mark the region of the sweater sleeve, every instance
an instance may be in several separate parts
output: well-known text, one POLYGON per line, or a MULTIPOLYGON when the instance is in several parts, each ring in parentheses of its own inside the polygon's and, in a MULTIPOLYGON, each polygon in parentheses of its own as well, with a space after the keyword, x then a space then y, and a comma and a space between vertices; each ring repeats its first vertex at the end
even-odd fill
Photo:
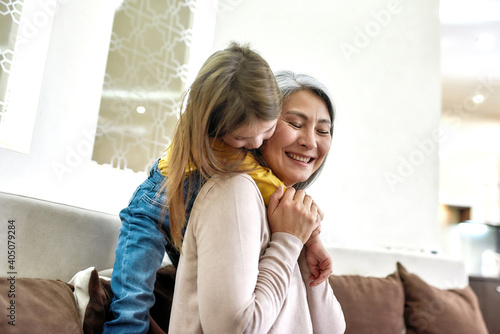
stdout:
POLYGON ((289 290, 292 274, 303 246, 300 240, 294 236, 286 233, 274 233, 270 238, 266 215, 266 210, 261 196, 254 182, 245 174, 221 180, 213 186, 203 199, 198 198, 199 209, 194 214, 201 215, 190 222, 196 242, 196 253, 198 257, 198 302, 201 325, 205 333, 263 333, 268 332, 278 317, 289 290))
POLYGON ((310 287, 310 272, 305 257, 305 247, 299 256, 299 264, 303 279, 306 287, 308 304, 313 326, 313 333, 318 334, 328 333, 331 334, 339 334, 344 333, 346 326, 343 312, 340 304, 337 300, 329 283, 328 279, 319 285, 314 287, 310 287))

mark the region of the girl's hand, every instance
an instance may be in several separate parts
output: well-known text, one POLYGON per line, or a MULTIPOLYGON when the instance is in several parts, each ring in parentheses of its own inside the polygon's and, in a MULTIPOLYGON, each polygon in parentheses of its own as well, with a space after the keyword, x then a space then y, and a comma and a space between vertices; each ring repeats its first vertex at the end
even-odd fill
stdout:
POLYGON ((311 287, 318 285, 324 282, 332 273, 332 260, 331 256, 323 244, 320 238, 319 239, 319 233, 315 236, 310 238, 306 244, 306 251, 305 255, 307 264, 310 270, 311 274, 310 279, 313 281, 309 283, 311 287))
MULTIPOLYGON (((332 273, 332 259, 326 248, 324 246, 319 236, 321 229, 321 225, 312 232, 310 239, 306 243, 306 254, 305 252, 306 261, 311 273, 310 279, 314 280, 310 284, 311 287, 323 283, 332 273)), ((318 207, 318 218, 320 222, 323 220, 324 214, 318 207)))
POLYGON ((280 185, 275 193, 272 193, 268 207, 268 220, 272 232, 285 232, 293 235, 297 237, 305 244, 310 238, 313 231, 320 225, 322 213, 314 202, 311 197, 301 190, 296 191, 293 187, 289 187, 283 195, 283 189, 280 185))

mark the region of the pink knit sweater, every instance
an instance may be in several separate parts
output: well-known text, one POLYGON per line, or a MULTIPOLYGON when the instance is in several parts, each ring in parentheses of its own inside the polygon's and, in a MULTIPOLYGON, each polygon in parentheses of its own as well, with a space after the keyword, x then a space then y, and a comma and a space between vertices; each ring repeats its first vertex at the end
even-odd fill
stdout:
POLYGON ((345 323, 341 308, 333 293, 328 281, 311 289, 308 284, 309 271, 305 262, 303 245, 299 239, 288 233, 271 233, 266 218, 266 209, 261 194, 252 178, 244 174, 224 178, 215 177, 207 181, 198 195, 191 214, 183 245, 183 252, 178 268, 170 324, 169 333, 301 333, 344 333, 345 323))

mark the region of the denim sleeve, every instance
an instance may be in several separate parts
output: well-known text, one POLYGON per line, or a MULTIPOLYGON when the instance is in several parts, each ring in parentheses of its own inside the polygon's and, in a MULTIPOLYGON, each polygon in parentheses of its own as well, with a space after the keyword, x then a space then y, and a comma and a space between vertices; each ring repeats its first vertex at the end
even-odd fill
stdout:
MULTIPOLYGON (((156 163, 151 169, 149 176, 136 190, 131 199, 127 208, 123 209, 120 213, 122 224, 119 234, 111 283, 113 298, 110 308, 113 319, 105 324, 103 333, 147 333, 149 326, 149 309, 154 305, 154 287, 156 276, 166 251, 175 268, 179 260, 179 252, 166 240, 170 237, 169 228, 169 211, 164 209, 167 202, 166 194, 160 192, 162 184, 165 180, 156 163)), ((193 171, 191 186, 187 177, 184 183, 184 200, 191 188, 191 198, 187 201, 186 218, 188 221, 192 207, 203 181, 199 174, 193 171)))
POLYGON ((122 223, 118 239, 115 262, 111 282, 111 286, 113 293, 113 298, 110 308, 113 319, 105 324, 103 333, 147 333, 149 326, 149 311, 155 300, 153 291, 156 278, 156 273, 160 267, 165 253, 166 240, 159 227, 164 214, 162 210, 165 199, 157 195, 161 182, 161 175, 158 170, 153 168, 149 178, 138 187, 129 203, 128 207, 119 212, 122 223))

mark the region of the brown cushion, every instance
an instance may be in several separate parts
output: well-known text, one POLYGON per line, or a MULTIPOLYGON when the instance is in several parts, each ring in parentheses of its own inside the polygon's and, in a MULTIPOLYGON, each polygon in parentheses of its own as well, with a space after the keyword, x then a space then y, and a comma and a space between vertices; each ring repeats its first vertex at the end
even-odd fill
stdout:
POLYGON ((0 309, 2 309, 2 321, 0 321, 0 333, 83 333, 79 320, 78 313, 73 293, 72 286, 59 280, 55 280, 31 278, 18 278, 9 282, 8 278, 2 277, 0 280, 0 309), (8 310, 11 305, 15 305, 15 310, 8 310), (15 327, 9 324, 10 321, 14 321, 15 327))
POLYGON ((404 316, 407 328, 407 334, 419 333, 420 334, 446 333, 461 334, 488 334, 479 306, 477 298, 470 286, 463 289, 457 289, 443 290, 430 286, 415 274, 410 274, 398 261, 397 268, 405 289, 405 314, 404 316))
POLYGON ((112 300, 112 294, 109 280, 100 279, 96 268, 91 272, 88 289, 89 295, 89 302, 86 308, 84 317, 83 328, 85 334, 93 334, 102 333, 104 324, 106 321, 110 320, 109 308, 112 300))
POLYGON ((368 277, 354 275, 330 276, 329 280, 336 297, 341 305, 343 310, 346 323, 346 334, 352 333, 353 334, 401 334, 404 327, 403 321, 404 307, 404 293, 403 288, 397 273, 395 273, 384 278, 368 277))
MULTIPOLYGON (((111 316, 109 309, 113 295, 109 281, 99 278, 97 271, 94 269, 91 274, 89 282, 89 302, 86 309, 83 327, 85 334, 90 334, 101 333, 105 322, 111 320, 111 316)), ((157 272, 154 292, 155 298, 155 303, 150 310, 150 327, 148 333, 156 334, 157 333, 164 333, 168 332, 168 328, 173 297, 176 269, 171 265, 162 268, 157 272)))

